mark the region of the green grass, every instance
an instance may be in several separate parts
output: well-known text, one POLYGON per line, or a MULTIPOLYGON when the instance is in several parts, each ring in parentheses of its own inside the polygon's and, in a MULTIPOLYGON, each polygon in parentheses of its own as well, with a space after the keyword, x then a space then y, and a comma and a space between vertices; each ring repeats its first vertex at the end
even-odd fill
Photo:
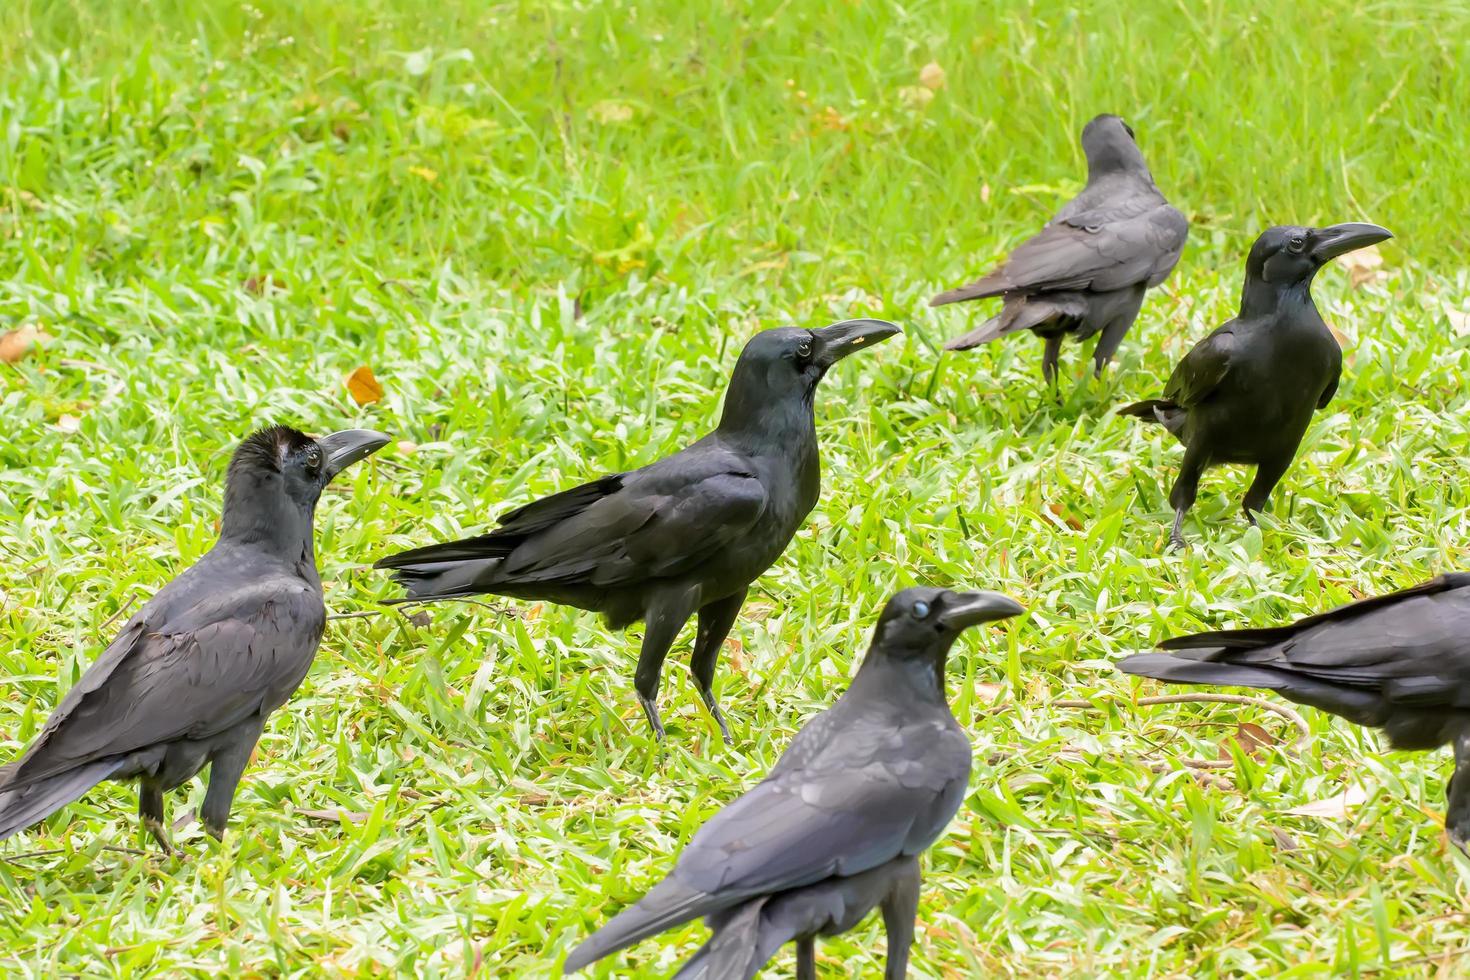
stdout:
MULTIPOLYGON (((1210 756, 1241 721, 1290 735, 1276 715, 1241 704, 1132 705, 1159 688, 1114 673, 1113 660, 1173 632, 1297 616, 1455 567, 1467 541, 1468 352, 1449 315, 1468 306, 1470 4, 1460 1, 1245 5, 1231 2, 973 3, 567 3, 14 0, 0 7, 0 330, 33 322, 55 339, 0 375, 0 758, 21 750, 127 611, 210 546, 227 452, 253 426, 280 419, 317 431, 368 424, 418 444, 357 467, 320 509, 320 555, 331 609, 364 612, 392 590, 364 565, 387 550, 470 530, 532 496, 664 455, 711 426, 734 354, 756 328, 866 314, 901 320, 908 334, 838 368, 818 396, 825 496, 738 621, 720 684, 738 743, 723 749, 686 679, 687 637, 665 672, 666 749, 650 745, 629 684, 637 635, 609 634, 592 616, 554 607, 441 606, 423 628, 394 613, 332 622, 312 675, 265 732, 223 848, 189 828, 182 863, 107 848, 143 848, 131 787, 107 787, 0 847, 0 960, 7 975, 553 975, 570 945, 656 880, 698 825, 773 762, 795 729, 845 687, 885 596, 915 581, 1002 589, 1028 604, 1030 616, 961 645, 949 678, 956 712, 977 747, 972 794, 929 858, 914 976, 1454 975, 1466 969, 1469 866, 1442 843, 1444 756, 1386 754, 1372 735, 1309 711, 1310 741, 1296 754, 1277 749, 1201 781, 1177 761, 1210 756), (1245 249, 1268 223, 1358 220, 1387 224, 1384 277, 1354 290, 1340 267, 1318 277, 1318 305, 1352 343, 1342 393, 1318 419, 1259 532, 1237 518, 1243 473, 1209 475, 1182 555, 1162 554, 1176 446, 1110 409, 1154 392, 1187 345, 1232 313, 1245 249), (1104 109, 1128 117, 1164 191, 1193 218, 1192 240, 1172 281, 1150 297, 1113 373, 1099 384, 1069 347, 1060 404, 1044 395, 1030 337, 961 357, 935 353, 982 310, 925 307, 926 297, 977 272, 1032 230, 1080 184, 1079 126, 1104 109), (1285 810, 1358 787, 1368 799, 1343 819, 1291 816, 1285 810), (388 391, 380 405, 358 409, 341 379, 369 363, 388 391), (926 106, 907 93, 932 59, 948 79, 926 106), (334 807, 366 818, 339 824, 302 816, 334 807), (1086 697, 1102 711, 1048 707, 1086 697)), ((696 924, 605 963, 606 976, 666 974, 704 935, 696 924)), ((879 970, 882 928, 874 921, 820 948, 827 977, 879 970)), ((177 815, 201 800, 198 783, 170 800, 177 815)))

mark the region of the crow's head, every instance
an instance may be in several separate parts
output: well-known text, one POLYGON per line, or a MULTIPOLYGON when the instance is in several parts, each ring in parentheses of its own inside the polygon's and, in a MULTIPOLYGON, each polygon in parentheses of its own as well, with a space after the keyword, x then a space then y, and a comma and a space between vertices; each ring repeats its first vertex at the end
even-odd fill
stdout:
POLYGON ((873 651, 895 660, 916 660, 942 666, 949 649, 961 633, 969 627, 1022 614, 1025 610, 1019 603, 1000 593, 979 591, 960 592, 928 587, 914 587, 898 592, 886 604, 874 634, 873 651))
POLYGON ((1252 247, 1247 262, 1247 284, 1252 279, 1267 282, 1279 287, 1288 287, 1309 284, 1319 269, 1334 257, 1392 238, 1392 234, 1381 226, 1365 223, 1344 223, 1321 228, 1290 226, 1273 227, 1261 234, 1252 247))
POLYGON ((732 372, 721 427, 747 428, 766 414, 801 404, 811 405, 817 385, 830 367, 843 358, 901 332, 897 324, 875 319, 853 319, 812 330, 790 327, 769 329, 756 334, 745 346, 732 372))
POLYGON ((1088 163, 1089 177, 1122 171, 1138 172, 1148 177, 1148 169, 1138 148, 1131 127, 1118 116, 1110 114, 1103 114, 1095 117, 1084 126, 1081 137, 1081 143, 1088 163))
POLYGON ((370 430, 343 430, 316 440, 289 426, 275 425, 261 429, 245 439, 235 451, 228 469, 221 533, 255 538, 275 536, 275 531, 300 533, 300 518, 305 518, 306 533, 310 534, 310 520, 323 489, 342 470, 386 445, 390 437, 370 430))

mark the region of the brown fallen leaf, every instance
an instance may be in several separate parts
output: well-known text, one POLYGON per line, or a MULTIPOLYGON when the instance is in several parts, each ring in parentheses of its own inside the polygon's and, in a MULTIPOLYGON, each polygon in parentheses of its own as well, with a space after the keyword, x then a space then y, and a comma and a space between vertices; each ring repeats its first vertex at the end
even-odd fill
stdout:
POLYGON ((309 819, 335 823, 339 823, 343 820, 356 824, 364 823, 370 817, 369 813, 360 811, 350 811, 337 808, 327 809, 295 809, 296 814, 309 819))
POLYGON ((346 387, 357 405, 364 406, 380 401, 384 395, 384 389, 375 377, 370 367, 365 364, 355 369, 346 379, 346 387))
POLYGON ((1287 852, 1298 850, 1300 846, 1294 838, 1283 830, 1271 826, 1270 831, 1279 850, 1287 852))
POLYGON ((1353 786, 1336 796, 1306 804, 1284 811, 1291 815, 1341 819, 1348 817, 1348 811, 1366 801, 1367 793, 1359 787, 1353 786))
POLYGON ((1356 289, 1366 283, 1379 281, 1387 278, 1387 273, 1383 268, 1383 257, 1375 244, 1345 254, 1339 259, 1349 272, 1352 286, 1356 289))
POLYGON ((1054 502, 1046 505, 1049 512, 1061 519, 1067 526, 1076 531, 1081 531, 1085 528, 1081 521, 1071 514, 1066 512, 1060 504, 1054 502))
POLYGON ((18 328, 0 335, 0 362, 13 364, 19 361, 30 352, 39 341, 43 341, 45 337, 34 324, 25 324, 18 328))
POLYGON ((985 703, 993 703, 999 698, 1004 689, 1004 685, 989 683, 977 683, 974 688, 975 697, 985 703))
POLYGON ((1238 744, 1243 752, 1250 757, 1259 757, 1264 749, 1276 744, 1277 740, 1268 732, 1260 726, 1253 723, 1246 722, 1239 725, 1234 735, 1221 741, 1220 746, 1219 758, 1226 761, 1232 756, 1228 746, 1231 740, 1238 744))
POLYGON ((931 61, 922 67, 919 74, 919 81, 921 85, 932 91, 943 88, 946 82, 946 75, 944 69, 936 62, 931 61))

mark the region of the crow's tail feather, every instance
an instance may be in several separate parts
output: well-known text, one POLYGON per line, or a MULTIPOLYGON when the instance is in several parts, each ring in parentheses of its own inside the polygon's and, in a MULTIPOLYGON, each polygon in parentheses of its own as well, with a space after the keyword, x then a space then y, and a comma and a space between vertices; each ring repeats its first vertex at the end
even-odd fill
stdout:
POLYGON ((393 570, 393 578, 406 589, 407 594, 400 598, 387 600, 389 604, 414 601, 418 602, 469 597, 486 593, 501 562, 499 558, 466 560, 428 561, 390 566, 393 570))
POLYGON ((565 973, 575 972, 608 955, 678 925, 724 907, 717 899, 704 892, 689 888, 671 877, 663 880, 637 903, 615 916, 593 935, 577 946, 562 965, 565 973))
POLYGON ((92 762, 64 772, 14 787, 0 786, 0 839, 4 839, 34 824, 79 798, 92 788, 113 774, 122 764, 122 759, 110 758, 92 762))
POLYGON ((1146 422, 1161 425, 1177 436, 1183 427, 1187 414, 1187 409, 1168 399, 1149 399, 1130 404, 1117 410, 1117 414, 1140 418, 1146 422))
POLYGON ((768 899, 764 896, 721 914, 719 923, 711 923, 715 933, 670 980, 752 980, 783 944, 796 938, 772 923, 763 913, 768 899))

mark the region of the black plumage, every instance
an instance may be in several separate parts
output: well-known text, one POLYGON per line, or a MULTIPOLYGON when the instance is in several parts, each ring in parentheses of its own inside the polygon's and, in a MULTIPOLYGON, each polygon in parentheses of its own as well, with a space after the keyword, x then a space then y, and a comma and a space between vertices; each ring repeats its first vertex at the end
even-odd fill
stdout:
POLYGON ((644 619, 646 628, 635 676, 637 694, 656 737, 664 735, 656 703, 663 661, 684 623, 697 613, 699 623, 690 667, 700 695, 728 742, 731 735, 711 689, 718 653, 739 612, 750 584, 775 562, 820 497, 820 465, 813 406, 817 384, 837 360, 900 332, 897 326, 880 320, 858 319, 814 330, 782 328, 760 332, 746 345, 733 372, 718 428, 681 451, 635 471, 612 474, 505 513, 495 531, 468 539, 414 549, 379 560, 376 567, 392 569, 414 602, 490 594, 555 602, 602 613, 614 629, 644 619))
POLYGON ((685 980, 750 978, 785 942, 797 942, 799 978, 815 976, 814 938, 851 929, 875 907, 882 908, 888 939, 887 978, 904 977, 919 897, 919 856, 939 837, 960 805, 968 783, 972 748, 945 701, 943 675, 948 651, 964 628, 1022 613, 1015 601, 994 593, 914 588, 899 593, 886 604, 867 654, 847 693, 802 728, 767 777, 712 818, 682 851, 671 873, 634 905, 620 913, 570 954, 563 967, 568 973, 681 923, 703 916, 714 934, 677 975, 685 980))
POLYGON ((1208 632, 1167 640, 1159 646, 1171 652, 1132 655, 1117 664, 1125 672, 1171 682, 1269 689, 1294 702, 1322 709, 1360 725, 1382 729, 1394 749, 1426 750, 1452 744, 1457 767, 1448 787, 1446 831, 1461 848, 1470 842, 1470 574, 1448 574, 1409 589, 1352 603, 1281 627, 1208 632))
POLYGON ((1048 382, 1055 382, 1061 342, 1068 335, 1080 341, 1099 334, 1094 350, 1095 374, 1100 375, 1138 315, 1146 290, 1163 283, 1177 263, 1187 238, 1188 220, 1160 193, 1134 140, 1133 130, 1116 115, 1099 115, 1084 127, 1081 140, 1088 166, 1087 186, 1052 218, 1040 233, 1016 247, 1001 266, 977 281, 934 296, 930 306, 997 296, 1004 297, 1001 312, 971 331, 946 343, 947 350, 967 350, 1020 330, 1030 330, 1045 341, 1043 373, 1048 382))
POLYGON ((1172 372, 1162 397, 1127 405, 1118 412, 1164 426, 1186 447, 1180 474, 1169 496, 1175 513, 1170 545, 1183 547, 1183 518, 1195 501, 1199 480, 1207 467, 1230 463, 1256 465, 1257 473, 1243 500, 1243 512, 1251 525, 1294 458, 1315 411, 1326 407, 1338 388, 1342 361, 1341 348, 1314 305, 1309 288, 1318 270, 1334 257, 1392 237, 1378 225, 1350 223, 1321 228, 1275 227, 1260 235, 1249 253, 1239 313, 1190 350, 1172 372))
POLYGON ((222 837, 238 783, 267 718, 299 686, 315 656, 326 620, 322 590, 315 563, 312 525, 319 494, 337 472, 386 444, 388 437, 366 430, 349 430, 314 440, 291 428, 276 426, 252 434, 234 453, 228 472, 219 540, 205 556, 162 588, 127 624, 59 704, 36 739, 19 759, 0 770, 0 839, 12 835, 75 800, 102 780, 140 779, 139 814, 164 851, 169 849, 162 796, 210 765, 209 784, 199 817, 209 833, 222 837))

